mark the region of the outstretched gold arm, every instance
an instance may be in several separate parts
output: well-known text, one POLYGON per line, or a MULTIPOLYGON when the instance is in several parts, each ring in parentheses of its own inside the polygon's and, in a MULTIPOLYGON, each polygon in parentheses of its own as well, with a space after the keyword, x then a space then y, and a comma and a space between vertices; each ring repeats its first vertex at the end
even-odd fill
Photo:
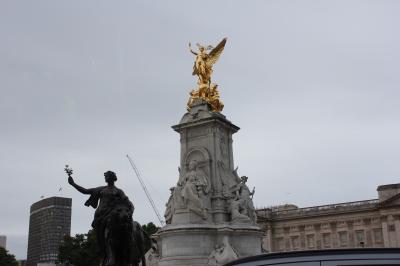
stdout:
POLYGON ((189 41, 189 49, 191 53, 197 56, 199 54, 195 52, 192 50, 192 48, 191 43, 189 41))

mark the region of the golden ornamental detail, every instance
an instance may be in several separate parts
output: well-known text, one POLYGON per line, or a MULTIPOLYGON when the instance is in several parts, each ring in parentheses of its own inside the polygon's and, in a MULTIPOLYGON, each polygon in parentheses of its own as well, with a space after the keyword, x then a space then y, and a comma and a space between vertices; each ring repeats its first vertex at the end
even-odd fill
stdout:
POLYGON ((217 89, 218 85, 214 83, 211 83, 212 67, 218 60, 221 54, 224 49, 226 42, 226 38, 224 38, 215 48, 210 45, 206 46, 208 47, 198 44, 197 44, 199 52, 194 52, 189 42, 189 46, 190 52, 196 56, 192 75, 197 75, 198 79, 197 83, 198 85, 197 89, 191 91, 189 100, 187 104, 188 111, 192 107, 196 99, 201 99, 207 102, 211 107, 212 111, 217 112, 221 112, 224 106, 220 98, 219 93, 217 89), (208 54, 207 51, 211 51, 208 54))

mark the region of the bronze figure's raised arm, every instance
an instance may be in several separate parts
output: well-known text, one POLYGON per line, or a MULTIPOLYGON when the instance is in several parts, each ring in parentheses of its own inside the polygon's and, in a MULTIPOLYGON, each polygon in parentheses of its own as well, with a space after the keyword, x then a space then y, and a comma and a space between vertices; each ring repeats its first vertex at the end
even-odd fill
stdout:
POLYGON ((73 170, 67 165, 66 164, 65 170, 68 175, 68 183, 72 186, 77 190, 83 194, 91 194, 92 190, 84 188, 76 184, 72 176, 73 170))
POLYGON ((72 176, 73 170, 66 164, 65 171, 68 176, 68 183, 81 193, 90 195, 89 199, 85 202, 85 206, 90 206, 96 209, 92 225, 96 234, 97 242, 99 249, 100 266, 138 266, 140 262, 145 265, 144 253, 151 247, 146 247, 144 243, 151 243, 145 239, 148 237, 142 229, 139 223, 133 221, 132 217, 134 210, 134 206, 122 190, 116 187, 117 176, 114 172, 110 171, 105 172, 104 175, 107 185, 88 189, 76 184, 72 176))

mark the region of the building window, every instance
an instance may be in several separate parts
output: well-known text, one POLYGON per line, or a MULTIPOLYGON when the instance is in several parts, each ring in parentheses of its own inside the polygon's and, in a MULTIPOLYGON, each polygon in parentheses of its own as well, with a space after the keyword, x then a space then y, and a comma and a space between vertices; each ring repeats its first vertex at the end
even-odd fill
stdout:
POLYGON ((292 236, 291 238, 291 242, 292 250, 298 250, 300 246, 299 236, 292 236))
POLYGON ((361 246, 364 246, 365 244, 365 235, 364 230, 357 230, 355 232, 356 236, 356 240, 357 242, 355 243, 361 246))
POLYGON ((391 224, 391 226, 390 224, 388 228, 389 230, 390 231, 395 231, 395 225, 391 224))
POLYGON ((324 229, 329 228, 329 224, 327 223, 322 223, 321 226, 321 228, 326 228, 324 229))
POLYGON ((377 228, 373 229, 373 234, 374 242, 379 244, 383 242, 382 231, 380 228, 377 228))
POLYGON ((339 236, 340 247, 341 246, 343 247, 348 245, 348 233, 345 231, 340 231, 342 232, 338 232, 339 236))
POLYGON ((323 239, 323 243, 324 247, 328 248, 329 247, 331 246, 331 234, 329 233, 325 233, 322 235, 323 239))
POLYGON ((277 251, 284 251, 284 242, 283 238, 277 238, 276 241, 276 245, 277 251))
POLYGON ((315 242, 314 235, 312 234, 310 234, 306 236, 307 242, 307 246, 309 249, 313 249, 315 246, 315 242))

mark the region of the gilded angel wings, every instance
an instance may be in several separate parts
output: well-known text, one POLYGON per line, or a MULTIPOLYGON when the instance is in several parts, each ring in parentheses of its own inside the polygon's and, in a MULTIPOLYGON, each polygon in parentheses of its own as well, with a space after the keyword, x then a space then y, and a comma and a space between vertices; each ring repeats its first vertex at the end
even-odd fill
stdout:
POLYGON ((199 86, 204 84, 209 85, 211 81, 212 67, 218 60, 221 54, 224 49, 226 42, 227 38, 224 38, 214 49, 211 45, 206 47, 202 45, 198 44, 199 52, 194 52, 191 48, 190 44, 189 44, 191 52, 196 55, 196 59, 193 68, 193 75, 197 75, 199 78, 199 86), (211 50, 208 54, 207 50, 211 50))
POLYGON ((187 106, 188 110, 192 107, 196 99, 201 99, 205 101, 210 105, 212 110, 216 112, 221 112, 223 108, 223 104, 219 98, 219 93, 217 89, 218 84, 211 84, 212 67, 218 60, 226 44, 227 38, 225 38, 214 48, 211 46, 205 46, 197 44, 198 48, 198 52, 193 51, 190 42, 189 45, 189 49, 196 57, 193 68, 193 72, 192 75, 198 75, 198 82, 197 80, 198 87, 196 90, 192 90, 187 106), (207 52, 208 50, 212 50, 208 53, 207 52))
POLYGON ((209 58, 207 62, 207 65, 210 67, 212 67, 218 60, 224 49, 227 39, 228 38, 224 38, 214 49, 213 48, 209 54, 209 58))

